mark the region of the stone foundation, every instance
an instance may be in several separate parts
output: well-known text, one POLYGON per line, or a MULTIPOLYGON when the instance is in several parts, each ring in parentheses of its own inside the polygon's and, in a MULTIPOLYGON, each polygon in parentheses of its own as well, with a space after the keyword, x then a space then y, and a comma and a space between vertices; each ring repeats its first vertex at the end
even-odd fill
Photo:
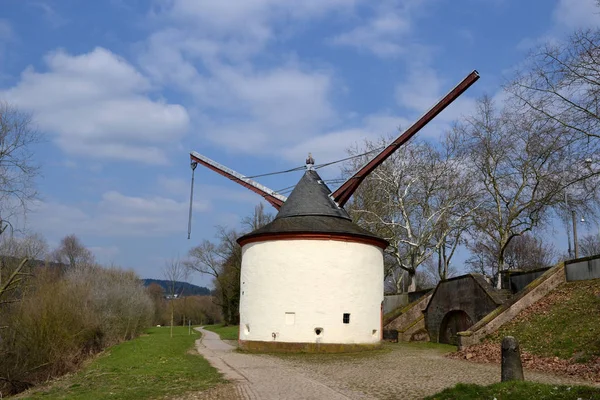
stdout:
POLYGON ((330 343, 299 343, 291 342, 269 341, 248 341, 238 340, 239 348, 246 351, 253 352, 268 352, 297 353, 336 353, 355 352, 375 350, 381 348, 381 343, 367 344, 352 344, 330 343))

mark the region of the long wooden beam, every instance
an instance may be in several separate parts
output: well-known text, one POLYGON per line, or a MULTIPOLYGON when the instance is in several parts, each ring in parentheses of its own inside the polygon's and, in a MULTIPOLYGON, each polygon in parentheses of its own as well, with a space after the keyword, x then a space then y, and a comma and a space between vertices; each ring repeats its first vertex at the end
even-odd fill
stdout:
POLYGON ((274 207, 278 210, 287 199, 286 197, 251 179, 207 157, 196 152, 190 152, 190 159, 247 188, 261 196, 274 207))
POLYGON ((352 176, 345 181, 331 196, 336 203, 341 207, 347 202, 365 178, 376 168, 395 152, 399 147, 403 145, 449 105, 479 79, 479 73, 474 70, 415 123, 405 131, 395 140, 352 176))

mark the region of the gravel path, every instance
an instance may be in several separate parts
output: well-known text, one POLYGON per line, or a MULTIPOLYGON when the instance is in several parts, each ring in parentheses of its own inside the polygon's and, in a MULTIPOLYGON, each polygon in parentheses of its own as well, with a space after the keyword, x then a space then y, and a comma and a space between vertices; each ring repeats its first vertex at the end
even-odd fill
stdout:
MULTIPOLYGON (((386 344, 383 351, 349 354, 301 354, 274 356, 236 352, 234 347, 220 340, 217 334, 201 329, 203 336, 197 343, 198 351, 232 383, 217 389, 215 393, 206 392, 197 394, 189 399, 254 399, 258 400, 285 399, 325 399, 329 400, 348 399, 419 399, 461 382, 487 385, 499 381, 500 369, 498 365, 478 364, 443 357, 443 352, 436 348, 428 348, 421 344, 386 344), (219 391, 228 392, 222 395, 219 391)), ((557 384, 576 384, 572 379, 530 371, 525 371, 526 380, 557 384)))

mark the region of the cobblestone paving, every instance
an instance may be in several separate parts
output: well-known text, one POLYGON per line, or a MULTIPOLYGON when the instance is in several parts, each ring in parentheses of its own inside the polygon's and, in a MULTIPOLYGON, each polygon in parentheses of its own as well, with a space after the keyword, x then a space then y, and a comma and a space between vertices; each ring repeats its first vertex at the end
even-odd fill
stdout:
MULTIPOLYGON (((444 358, 442 350, 421 344, 386 344, 383 351, 351 354, 334 354, 261 355, 236 352, 235 348, 223 342, 213 332, 203 331, 203 339, 198 342, 198 351, 205 357, 231 381, 235 389, 228 385, 222 386, 228 396, 220 397, 217 393, 213 396, 208 392, 198 393, 196 397, 185 397, 192 399, 226 398, 233 399, 325 399, 329 400, 346 399, 419 399, 461 382, 487 385, 499 381, 500 373, 499 365, 479 364, 444 358)), ((571 384, 580 383, 569 378, 534 372, 525 371, 526 380, 557 384, 571 384)))

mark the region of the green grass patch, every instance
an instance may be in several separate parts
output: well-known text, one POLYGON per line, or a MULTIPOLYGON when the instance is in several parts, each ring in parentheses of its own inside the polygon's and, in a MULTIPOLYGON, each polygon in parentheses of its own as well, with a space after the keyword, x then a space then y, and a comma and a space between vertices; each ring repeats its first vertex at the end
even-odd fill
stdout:
POLYGON ((487 386, 483 386, 471 384, 457 384, 455 387, 447 389, 432 396, 426 397, 426 400, 475 400, 486 399, 509 400, 565 400, 580 399, 584 400, 600 398, 600 389, 583 386, 572 386, 543 384, 524 381, 510 382, 499 383, 487 386))
POLYGON ((491 340, 499 341, 503 337, 509 335, 516 337, 519 341, 522 349, 537 355, 547 357, 558 357, 564 359, 574 358, 578 362, 588 362, 591 358, 600 356, 600 324, 597 317, 600 313, 600 279, 593 280, 564 283, 539 302, 500 329, 497 333, 491 336, 491 340))
POLYGON ((225 326, 221 324, 211 325, 204 326, 204 329, 214 332, 218 334, 222 340, 238 340, 239 336, 239 325, 231 325, 225 326))
POLYGON ((77 373, 59 380, 46 388, 34 390, 25 394, 25 398, 40 399, 137 399, 162 398, 168 395, 178 395, 192 391, 201 391, 224 381, 216 370, 202 357, 193 350, 194 342, 200 335, 195 331, 189 336, 187 327, 174 327, 174 336, 170 338, 170 327, 150 328, 146 334, 135 339, 112 347, 95 359, 86 367, 77 373))

